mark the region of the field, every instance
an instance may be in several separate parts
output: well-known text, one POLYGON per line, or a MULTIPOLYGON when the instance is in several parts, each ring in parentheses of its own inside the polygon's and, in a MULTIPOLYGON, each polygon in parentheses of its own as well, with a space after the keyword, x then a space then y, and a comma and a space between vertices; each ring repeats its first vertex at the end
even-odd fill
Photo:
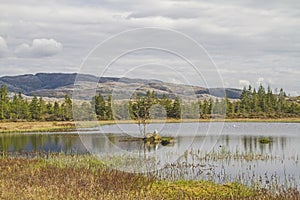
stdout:
POLYGON ((107 167, 100 161, 89 155, 66 155, 62 154, 38 155, 27 155, 27 157, 16 157, 3 154, 0 157, 0 199, 276 199, 280 198, 291 199, 300 199, 300 194, 296 191, 284 191, 274 194, 264 190, 258 190, 235 183, 218 184, 207 181, 172 181, 157 179, 151 173, 145 174, 133 174, 114 170, 107 167))
MULTIPOLYGON (((119 121, 111 120, 104 121, 88 121, 76 122, 72 121, 56 122, 41 121, 31 122, 0 122, 0 133, 4 133, 27 132, 50 132, 67 131, 71 131, 76 129, 76 125, 82 128, 90 127, 94 127, 100 125, 120 123, 137 123, 133 120, 123 120, 119 121)), ((174 119, 160 120, 153 120, 148 122, 155 123, 177 123, 182 122, 180 123, 191 122, 209 122, 213 121, 228 122, 281 122, 300 123, 300 118, 276 118, 278 119, 271 118, 267 118, 263 119, 255 118, 251 119, 245 118, 238 118, 234 119, 182 119, 178 120, 174 119)))

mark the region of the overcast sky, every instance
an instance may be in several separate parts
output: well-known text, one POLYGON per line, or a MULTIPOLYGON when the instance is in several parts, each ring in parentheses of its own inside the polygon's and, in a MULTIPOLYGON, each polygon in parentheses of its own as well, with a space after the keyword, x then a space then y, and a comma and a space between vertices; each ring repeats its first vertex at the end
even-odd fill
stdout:
MULTIPOLYGON (((133 0, 112 1, 104 0, 51 0, 47 1, 33 0, 11 0, 9 1, 0 1, 0 76, 42 72, 79 72, 83 60, 95 46, 111 36, 130 29, 146 27, 158 27, 175 30, 189 36, 202 45, 217 67, 225 87, 241 87, 250 84, 256 87, 261 83, 265 85, 270 84, 272 88, 282 87, 292 95, 300 95, 300 0, 264 0, 238 0, 210 1, 192 0, 188 1, 178 0, 153 0, 149 1, 133 0)), ((174 66, 181 66, 181 71, 176 71, 179 78, 184 73, 189 77, 188 66, 173 58, 153 51, 141 51, 129 55, 120 60, 104 75, 119 76, 128 74, 127 69, 137 72, 131 77, 139 77, 143 72, 139 66, 149 63, 145 68, 148 74, 147 78, 162 78, 155 74, 165 74, 166 80, 170 81, 174 75, 168 72, 174 66), (121 74, 122 66, 125 70, 121 74), (140 61, 135 63, 135 59, 140 61)), ((220 82, 213 83, 213 79, 219 79, 212 73, 207 79, 212 87, 221 87, 220 82)), ((132 38, 125 39, 119 45, 130 47, 132 38)), ((197 81, 195 76, 190 83, 200 85, 206 81, 197 81)), ((182 46, 181 41, 173 41, 169 39, 171 43, 182 46)), ((166 38, 158 36, 162 43, 166 42, 166 38)), ((205 51, 198 53, 204 55, 205 51)))

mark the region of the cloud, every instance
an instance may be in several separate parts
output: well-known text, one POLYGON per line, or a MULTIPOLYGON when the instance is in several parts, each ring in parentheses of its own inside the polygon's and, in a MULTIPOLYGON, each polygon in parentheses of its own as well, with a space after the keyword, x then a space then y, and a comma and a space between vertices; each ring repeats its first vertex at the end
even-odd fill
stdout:
POLYGON ((16 47, 15 52, 16 55, 20 57, 46 57, 53 56, 61 52, 63 48, 63 45, 55 40, 53 39, 34 39, 31 45, 24 43, 16 47))
POLYGON ((257 83, 258 86, 263 84, 264 82, 264 78, 263 77, 259 77, 256 83, 257 83))
POLYGON ((250 85, 250 81, 246 80, 239 80, 239 86, 242 87, 246 87, 250 85))
MULTIPOLYGON (((257 0, 247 0, 243 1, 233 0, 222 1, 218 0, 207 1, 203 0, 167 0, 163 1, 159 0, 146 1, 134 0, 125 0, 121 2, 114 0, 62 0, 58 1, 18 0, 0 1, 0 35, 5 37, 6 42, 0 41, 0 56, 4 57, 3 52, 9 52, 4 44, 9 43, 9 49, 15 49, 15 53, 18 57, 0 59, 0 74, 19 74, 26 70, 26 73, 47 72, 59 71, 64 72, 78 71, 78 67, 90 50, 109 37, 123 31, 134 28, 151 27, 171 28, 189 35, 204 47, 218 66, 225 82, 227 87, 240 87, 240 84, 247 84, 242 80, 247 80, 254 85, 258 83, 269 84, 274 88, 281 87, 290 92, 295 91, 299 93, 300 89, 299 73, 300 53, 300 5, 298 0, 290 0, 286 1, 276 0, 261 1, 257 0), (56 38, 51 42, 40 41, 40 44, 31 40, 34 38, 56 38), (262 76, 263 80, 257 81, 262 76), (34 59, 41 57, 45 59, 34 59), (62 43, 64 51, 62 52, 62 43)), ((123 48, 131 42, 132 38, 125 38, 122 44, 113 46, 115 48, 123 48)), ((121 66, 110 72, 114 75, 125 67, 121 66)), ((151 58, 152 63, 160 60, 151 58)), ((167 42, 162 36, 161 43, 167 42)), ((173 41, 180 46, 181 41, 173 41)), ((189 52, 193 55, 198 52, 189 52)), ((150 72, 149 76, 156 73, 150 72)), ((220 87, 217 83, 214 87, 220 87)), ((185 73, 189 73, 186 68, 185 73)), ((210 77, 213 81, 215 77, 210 77)))
POLYGON ((5 57, 5 55, 6 55, 8 51, 7 44, 4 38, 0 36, 0 58, 5 57))

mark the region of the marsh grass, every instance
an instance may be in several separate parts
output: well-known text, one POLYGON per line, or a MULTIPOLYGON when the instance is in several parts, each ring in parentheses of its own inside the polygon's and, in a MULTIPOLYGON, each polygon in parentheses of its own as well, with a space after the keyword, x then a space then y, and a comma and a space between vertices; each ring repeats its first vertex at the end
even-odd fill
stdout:
POLYGON ((60 131, 65 131, 74 130, 75 128, 75 123, 73 122, 0 122, 0 133, 9 133, 28 132, 48 132, 53 131, 51 132, 60 131))
POLYGON ((300 158, 297 157, 283 158, 279 156, 249 152, 237 152, 239 151, 232 152, 220 147, 218 151, 206 152, 201 152, 201 150, 190 150, 185 152, 175 163, 171 163, 158 173, 154 175, 162 180, 176 181, 181 180, 206 180, 224 185, 229 182, 235 182, 241 185, 246 185, 254 190, 256 195, 261 196, 260 192, 268 194, 268 198, 275 198, 274 196, 282 198, 300 199, 299 190, 299 177, 294 177, 291 175, 284 172, 284 176, 280 176, 274 172, 268 172, 267 168, 264 174, 259 173, 255 170, 257 163, 273 162, 274 163, 278 162, 283 163, 286 159, 293 160, 296 164, 300 158), (231 171, 226 170, 226 166, 233 165, 233 164, 237 166, 236 173, 231 171), (242 165, 246 166, 243 169, 242 165))
MULTIPOLYGON (((272 193, 265 189, 257 189, 245 186, 236 182, 229 182, 222 184, 215 183, 210 181, 195 181, 177 180, 172 181, 155 177, 154 173, 140 174, 136 174, 119 171, 110 168, 92 155, 67 155, 62 153, 48 154, 36 153, 17 155, 2 153, 0 157, 0 199, 276 199, 280 198, 289 199, 299 199, 300 196, 298 190, 283 190, 278 193, 272 193)), ((184 167, 184 163, 180 166, 176 166, 180 172, 184 167)))

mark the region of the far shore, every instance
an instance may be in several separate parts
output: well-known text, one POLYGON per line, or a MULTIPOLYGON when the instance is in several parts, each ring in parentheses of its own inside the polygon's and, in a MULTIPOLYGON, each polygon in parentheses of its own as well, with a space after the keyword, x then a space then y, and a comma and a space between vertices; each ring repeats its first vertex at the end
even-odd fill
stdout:
MULTIPOLYGON (((105 120, 101 121, 82 121, 78 122, 72 121, 47 121, 25 122, 0 122, 0 133, 11 133, 32 132, 57 132, 70 131, 74 131, 78 128, 89 128, 103 125, 120 124, 136 124, 136 121, 132 120, 105 120)), ((156 120, 149 120, 148 123, 185 123, 198 122, 202 123, 207 122, 254 122, 277 123, 300 123, 300 118, 235 118, 233 119, 178 119, 156 120)))

